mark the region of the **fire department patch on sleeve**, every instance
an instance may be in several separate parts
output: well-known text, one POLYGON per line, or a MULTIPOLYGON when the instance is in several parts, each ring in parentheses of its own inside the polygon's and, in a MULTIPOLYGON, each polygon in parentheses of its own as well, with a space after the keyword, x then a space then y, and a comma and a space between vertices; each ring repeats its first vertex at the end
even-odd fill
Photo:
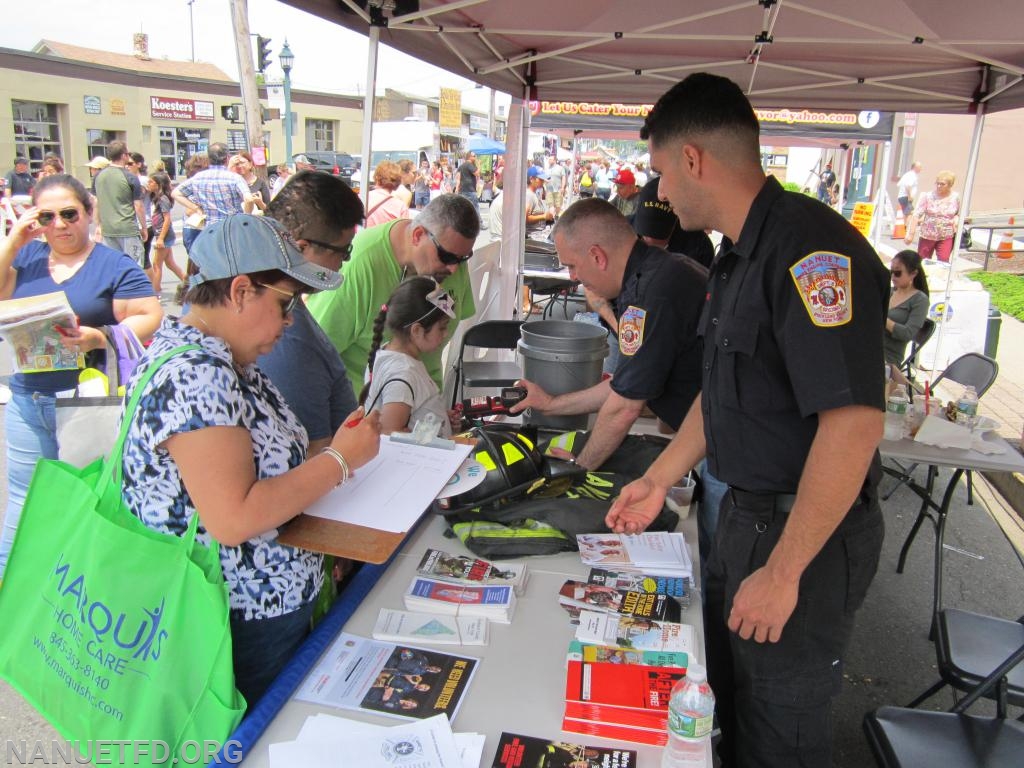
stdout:
POLYGON ((618 332, 620 353, 629 356, 634 355, 642 346, 644 335, 644 328, 647 311, 631 305, 627 308, 618 321, 618 332))
POLYGON ((852 298, 851 261, 849 257, 834 252, 816 251, 804 257, 790 267, 789 271, 811 321, 818 327, 832 327, 847 324, 852 318, 852 298))

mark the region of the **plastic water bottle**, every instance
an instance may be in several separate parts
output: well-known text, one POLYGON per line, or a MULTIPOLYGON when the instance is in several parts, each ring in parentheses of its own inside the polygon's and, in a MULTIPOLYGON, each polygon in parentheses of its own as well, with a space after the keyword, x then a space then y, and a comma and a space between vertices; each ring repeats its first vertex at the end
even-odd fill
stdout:
POLYGON ((909 399, 903 389, 896 389, 889 396, 887 402, 884 429, 884 440, 901 440, 907 433, 907 416, 909 409, 909 399))
POLYGON ((973 430, 977 420, 977 416, 979 399, 976 391, 973 386, 966 386, 957 403, 956 423, 966 426, 973 430))
POLYGON ((668 725, 668 742, 664 749, 661 764, 662 768, 708 768, 710 734, 712 729, 715 699, 707 680, 705 667, 691 662, 685 676, 676 683, 672 690, 669 704, 668 725))

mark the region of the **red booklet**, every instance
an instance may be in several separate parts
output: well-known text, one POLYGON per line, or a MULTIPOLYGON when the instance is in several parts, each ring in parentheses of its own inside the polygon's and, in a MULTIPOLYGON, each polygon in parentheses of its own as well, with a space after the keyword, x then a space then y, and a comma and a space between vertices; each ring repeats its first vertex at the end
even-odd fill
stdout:
POLYGON ((622 742, 628 742, 664 746, 667 742, 667 726, 664 722, 659 728, 645 728, 615 724, 610 722, 600 722, 589 720, 573 718, 566 715, 562 723, 562 730, 566 732, 597 736, 622 742))
POLYGON ((675 682, 685 676, 686 670, 678 667, 659 667, 635 664, 623 664, 569 660, 567 667, 565 695, 567 717, 655 729, 665 727, 669 699, 675 682))

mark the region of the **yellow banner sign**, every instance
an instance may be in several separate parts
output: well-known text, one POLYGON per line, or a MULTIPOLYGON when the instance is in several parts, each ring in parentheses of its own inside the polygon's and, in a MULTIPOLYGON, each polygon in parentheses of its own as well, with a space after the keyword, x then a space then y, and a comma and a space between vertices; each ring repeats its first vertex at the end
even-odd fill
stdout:
POLYGON ((875 208, 874 203, 859 202, 855 204, 851 219, 852 224, 866 239, 869 235, 875 208))
POLYGON ((439 100, 439 125, 441 129, 452 129, 458 131, 462 126, 461 92, 457 89, 441 88, 439 100))

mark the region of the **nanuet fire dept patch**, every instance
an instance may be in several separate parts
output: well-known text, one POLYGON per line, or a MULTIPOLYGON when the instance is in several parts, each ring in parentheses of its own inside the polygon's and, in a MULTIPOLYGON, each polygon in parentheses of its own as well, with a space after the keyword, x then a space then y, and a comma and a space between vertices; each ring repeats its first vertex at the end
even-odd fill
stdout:
POLYGON ((849 257, 834 252, 818 251, 809 254, 791 266, 789 271, 812 322, 818 327, 832 327, 847 324, 852 318, 851 261, 849 257))
POLYGON ((618 330, 620 352, 625 355, 632 356, 639 350, 643 342, 645 322, 647 311, 631 305, 625 311, 619 319, 618 330))

